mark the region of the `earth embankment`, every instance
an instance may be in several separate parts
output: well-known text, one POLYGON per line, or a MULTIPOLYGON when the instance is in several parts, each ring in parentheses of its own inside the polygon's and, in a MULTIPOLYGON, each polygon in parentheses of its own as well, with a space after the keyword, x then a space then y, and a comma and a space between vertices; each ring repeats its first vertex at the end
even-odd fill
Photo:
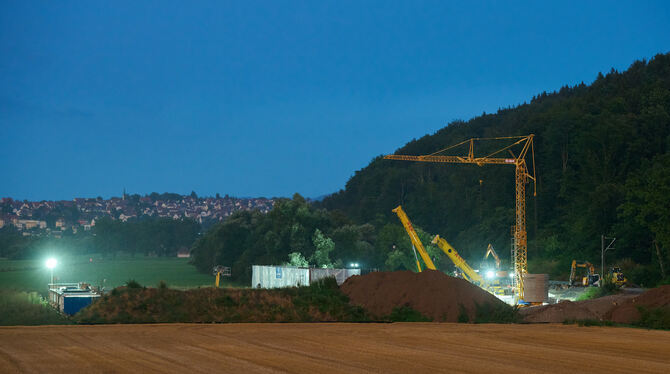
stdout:
POLYGON ((360 306, 373 315, 378 316, 390 315, 394 308, 408 307, 419 312, 435 321, 444 322, 475 321, 478 307, 487 306, 490 311, 499 308, 507 308, 506 304, 491 294, 463 279, 452 277, 438 271, 426 270, 420 273, 408 271, 384 272, 376 272, 349 278, 341 287, 342 292, 349 297, 351 303, 360 306))

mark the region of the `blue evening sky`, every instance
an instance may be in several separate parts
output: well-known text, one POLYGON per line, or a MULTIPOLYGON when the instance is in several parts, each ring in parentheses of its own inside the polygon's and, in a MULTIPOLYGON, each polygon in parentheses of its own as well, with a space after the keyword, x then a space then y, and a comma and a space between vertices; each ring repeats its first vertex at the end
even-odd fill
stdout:
POLYGON ((599 71, 624 70, 634 61, 670 51, 670 1, 503 1, 495 2, 463 1, 316 1, 106 1, 0 1, 0 197, 35 200, 120 196, 124 186, 129 193, 171 192, 244 196, 290 196, 296 191, 310 198, 342 189, 350 176, 380 154, 391 153, 410 140, 435 131, 452 122, 528 101, 534 94, 584 82, 591 83, 599 71))

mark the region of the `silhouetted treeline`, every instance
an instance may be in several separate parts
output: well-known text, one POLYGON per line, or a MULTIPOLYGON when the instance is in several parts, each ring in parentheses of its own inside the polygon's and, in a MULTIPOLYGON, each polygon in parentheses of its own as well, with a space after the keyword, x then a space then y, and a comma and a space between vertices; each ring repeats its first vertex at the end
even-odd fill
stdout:
POLYGON ((102 218, 97 221, 93 229, 95 247, 98 252, 104 254, 115 254, 119 252, 134 254, 165 256, 175 256, 180 249, 189 248, 196 239, 200 230, 200 224, 190 219, 175 220, 168 218, 161 218, 137 220, 131 220, 124 222, 107 218, 102 218))

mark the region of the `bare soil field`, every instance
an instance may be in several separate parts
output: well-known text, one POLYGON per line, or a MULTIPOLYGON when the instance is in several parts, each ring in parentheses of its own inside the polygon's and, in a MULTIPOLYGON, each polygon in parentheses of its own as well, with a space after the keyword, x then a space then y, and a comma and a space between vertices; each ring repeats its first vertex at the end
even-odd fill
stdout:
POLYGON ((581 327, 555 324, 519 325, 428 323, 359 324, 341 323, 314 323, 309 324, 193 324, 0 327, 0 373, 61 372, 73 373, 120 372, 144 373, 281 372, 307 373, 396 372, 461 372, 466 373, 573 372, 670 373, 670 331, 604 327, 581 327))

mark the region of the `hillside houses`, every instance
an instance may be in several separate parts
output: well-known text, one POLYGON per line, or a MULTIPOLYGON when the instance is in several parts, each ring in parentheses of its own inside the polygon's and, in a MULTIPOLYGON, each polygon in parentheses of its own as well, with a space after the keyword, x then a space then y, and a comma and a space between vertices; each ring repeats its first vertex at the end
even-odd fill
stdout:
POLYGON ((238 210, 258 210, 265 213, 271 210, 274 204, 274 199, 260 198, 209 197, 205 198, 167 194, 154 194, 148 196, 128 195, 108 199, 96 198, 76 198, 72 200, 52 201, 22 201, 5 198, 0 199, 0 227, 11 225, 26 235, 54 232, 58 235, 63 232, 69 230, 76 232, 80 230, 87 231, 95 226, 95 220, 104 217, 109 217, 115 220, 125 221, 145 217, 161 217, 175 219, 192 219, 203 225, 209 225, 223 220, 238 210))

